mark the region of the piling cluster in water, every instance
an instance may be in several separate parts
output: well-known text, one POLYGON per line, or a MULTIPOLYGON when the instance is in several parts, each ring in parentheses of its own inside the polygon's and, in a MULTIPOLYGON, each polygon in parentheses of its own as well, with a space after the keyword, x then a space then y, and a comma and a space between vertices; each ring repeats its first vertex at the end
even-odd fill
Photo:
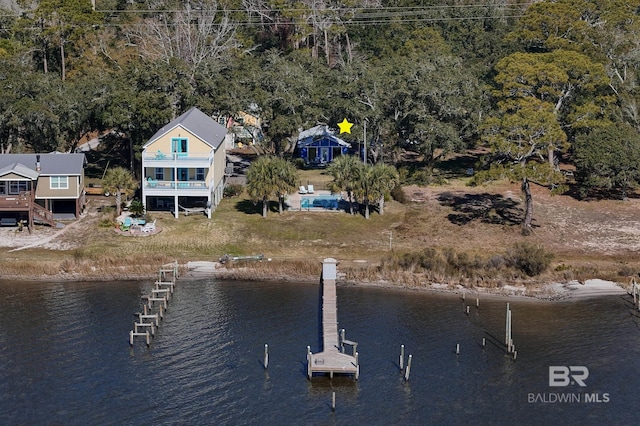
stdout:
POLYGON ((178 264, 176 260, 174 263, 165 264, 159 269, 158 280, 154 282, 155 286, 149 294, 142 297, 143 303, 143 311, 135 314, 138 318, 138 321, 134 322, 134 327, 129 334, 129 343, 133 347, 135 337, 144 337, 147 346, 150 346, 150 338, 155 336, 155 332, 164 316, 169 301, 174 292, 176 280, 178 275, 178 264))

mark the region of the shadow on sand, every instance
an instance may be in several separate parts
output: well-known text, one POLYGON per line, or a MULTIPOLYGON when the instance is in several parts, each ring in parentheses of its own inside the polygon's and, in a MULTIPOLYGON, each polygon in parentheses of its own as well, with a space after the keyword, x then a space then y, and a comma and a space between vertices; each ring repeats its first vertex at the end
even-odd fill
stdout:
POLYGON ((519 206, 519 202, 510 198, 506 198, 501 195, 487 193, 477 194, 456 194, 449 192, 443 192, 438 199, 441 205, 451 207, 455 212, 448 215, 450 222, 457 225, 464 225, 477 220, 483 223, 503 225, 519 225, 522 220, 524 212, 519 206))

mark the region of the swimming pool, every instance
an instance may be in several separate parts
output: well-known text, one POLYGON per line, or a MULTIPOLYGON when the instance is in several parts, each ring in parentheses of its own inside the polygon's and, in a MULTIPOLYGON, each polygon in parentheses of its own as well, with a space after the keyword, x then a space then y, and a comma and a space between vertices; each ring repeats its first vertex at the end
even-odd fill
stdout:
POLYGON ((301 196, 301 209, 320 208, 335 210, 339 209, 339 203, 341 199, 341 195, 318 195, 314 196, 301 196))

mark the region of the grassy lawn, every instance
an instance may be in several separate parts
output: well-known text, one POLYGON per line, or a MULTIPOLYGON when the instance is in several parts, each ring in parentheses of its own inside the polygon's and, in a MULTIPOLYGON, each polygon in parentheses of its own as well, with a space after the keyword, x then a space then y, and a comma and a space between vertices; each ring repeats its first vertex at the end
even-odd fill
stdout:
MULTIPOLYGON (((135 237, 118 235, 113 228, 114 211, 99 204, 112 203, 112 198, 94 197, 90 206, 91 213, 54 239, 63 249, 35 248, 19 251, 2 248, 3 260, 0 264, 0 273, 13 276, 54 275, 61 271, 80 277, 126 277, 153 276, 159 264, 177 260, 181 263, 199 260, 216 261, 223 255, 262 255, 274 261, 250 266, 286 276, 315 274, 323 257, 333 257, 339 260, 341 270, 359 271, 353 279, 407 280, 406 272, 413 277, 425 277, 425 272, 411 267, 400 275, 361 265, 383 265, 390 259, 412 253, 431 253, 448 273, 428 277, 458 283, 464 276, 475 275, 477 283, 491 277, 493 284, 521 279, 510 270, 488 271, 484 265, 493 258, 506 256, 515 243, 522 242, 541 246, 555 255, 548 272, 534 279, 540 281, 556 281, 596 277, 622 280, 640 268, 635 255, 640 247, 640 221, 635 220, 640 200, 623 201, 581 202, 566 196, 551 196, 545 188, 534 188, 534 234, 528 237, 521 236, 519 223, 522 213, 522 201, 517 183, 499 182, 481 187, 466 187, 466 178, 458 175, 442 185, 404 187, 410 202, 404 205, 389 199, 383 216, 373 211, 368 221, 361 214, 351 215, 346 212, 288 211, 278 215, 276 202, 271 203, 267 218, 262 218, 260 204, 256 205, 244 195, 223 200, 209 220, 203 215, 173 217, 170 212, 151 212, 148 220, 156 220, 161 232, 153 236, 135 237)), ((332 179, 322 170, 305 170, 300 173, 302 185, 309 182, 319 188, 332 179)))
POLYGON ((334 180, 326 171, 326 169, 311 169, 309 170, 299 170, 300 184, 306 186, 310 184, 314 185, 314 189, 319 190, 326 189, 328 184, 334 180))

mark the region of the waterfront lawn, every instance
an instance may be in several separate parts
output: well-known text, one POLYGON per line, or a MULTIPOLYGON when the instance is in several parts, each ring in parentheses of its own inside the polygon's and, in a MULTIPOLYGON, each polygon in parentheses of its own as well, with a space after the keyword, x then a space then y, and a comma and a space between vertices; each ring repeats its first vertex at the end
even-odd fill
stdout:
MULTIPOLYGON (((316 268, 324 257, 336 257, 344 270, 351 265, 379 265, 393 254, 418 253, 430 248, 461 263, 469 264, 504 258, 515 243, 524 241, 541 246, 555 255, 549 271, 537 279, 543 281, 598 278, 623 280, 640 270, 635 254, 640 248, 640 238, 631 238, 637 223, 634 219, 640 200, 620 201, 612 200, 584 203, 567 196, 551 196, 546 189, 534 187, 534 234, 528 237, 521 236, 518 222, 522 201, 517 183, 499 182, 483 187, 467 187, 465 179, 457 179, 440 186, 404 188, 410 203, 404 205, 390 199, 385 205, 384 216, 373 212, 369 220, 358 214, 353 216, 345 212, 286 212, 280 215, 274 202, 266 219, 261 217, 260 208, 244 195, 223 200, 209 221, 204 215, 181 216, 177 219, 169 212, 150 212, 148 220, 155 220, 161 230, 156 236, 126 237, 113 232, 113 211, 98 204, 111 201, 100 196, 93 199, 89 214, 43 247, 16 251, 1 247, 0 275, 50 276, 62 272, 70 276, 110 276, 116 272, 125 276, 154 274, 159 264, 177 260, 181 263, 199 260, 216 261, 224 254, 243 255, 261 254, 274 260, 272 265, 288 262, 300 271, 316 268)), ((309 182, 325 177, 320 170, 309 170, 309 182)), ((507 283, 516 278, 507 271, 495 279, 507 283)))

